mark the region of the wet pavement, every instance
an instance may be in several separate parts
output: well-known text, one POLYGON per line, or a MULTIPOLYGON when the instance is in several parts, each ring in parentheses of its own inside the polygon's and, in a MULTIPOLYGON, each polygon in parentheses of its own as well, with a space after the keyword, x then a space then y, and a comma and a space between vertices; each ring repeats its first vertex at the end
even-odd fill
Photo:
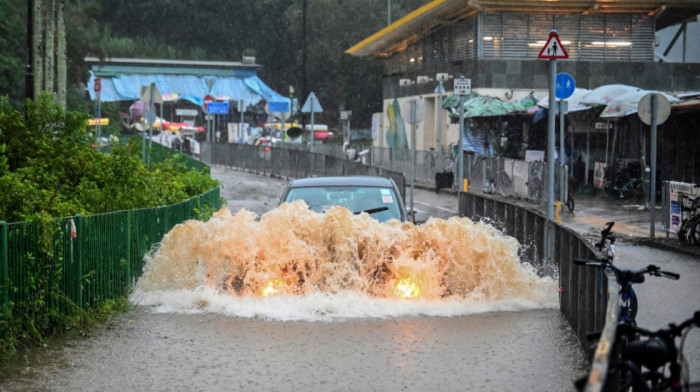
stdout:
MULTIPOLYGON (((0 371, 0 391, 121 391, 125 390, 180 391, 266 390, 275 391, 310 390, 326 391, 467 390, 500 391, 572 391, 572 381, 588 370, 578 342, 558 309, 540 309, 506 312, 490 309, 476 314, 441 317, 430 316, 365 318, 329 322, 277 321, 258 317, 239 317, 215 313, 174 313, 138 305, 134 310, 114 317, 88 338, 72 339, 56 348, 33 350, 0 371)), ((618 259, 631 267, 641 267, 652 261, 682 275, 678 282, 658 278, 648 279, 638 291, 640 300, 639 325, 653 329, 689 317, 700 302, 700 268, 696 257, 640 245, 626 238, 634 239, 635 228, 643 227, 643 211, 581 199, 574 214, 563 213, 564 223, 593 236, 599 232, 600 222, 616 220, 615 230, 619 238, 618 259)), ((232 212, 244 207, 259 214, 274 208, 288 180, 214 167, 211 174, 224 184, 222 194, 232 212)), ((438 213, 448 218, 456 212, 456 197, 449 193, 434 194, 434 190, 415 188, 416 220, 438 213)), ((694 380, 700 373, 700 332, 693 330, 686 345, 694 380)))

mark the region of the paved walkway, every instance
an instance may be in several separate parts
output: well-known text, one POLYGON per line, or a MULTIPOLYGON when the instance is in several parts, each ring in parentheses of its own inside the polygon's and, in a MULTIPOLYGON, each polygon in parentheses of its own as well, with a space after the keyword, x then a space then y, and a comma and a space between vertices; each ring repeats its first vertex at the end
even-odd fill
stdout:
MULTIPOLYGON (((574 195, 575 207, 573 214, 564 207, 560 217, 562 224, 587 237, 599 237, 601 231, 607 222, 615 221, 613 232, 618 240, 646 245, 652 247, 685 254, 700 258, 700 247, 681 243, 675 233, 668 233, 663 230, 661 222, 662 214, 660 203, 657 204, 655 219, 655 239, 650 239, 650 224, 651 220, 650 211, 641 200, 617 200, 601 195, 574 195)), ((546 214, 544 203, 534 203, 526 200, 503 197, 497 194, 489 194, 489 196, 541 211, 546 214)), ((423 184, 417 183, 416 186, 428 189, 435 189, 429 184, 423 184)), ((477 191, 475 194, 484 194, 477 191)))

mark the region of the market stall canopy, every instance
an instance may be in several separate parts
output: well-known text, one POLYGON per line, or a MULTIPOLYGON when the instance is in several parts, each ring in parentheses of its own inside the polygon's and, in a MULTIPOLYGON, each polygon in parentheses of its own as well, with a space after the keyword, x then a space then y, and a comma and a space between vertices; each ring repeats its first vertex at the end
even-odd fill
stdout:
POLYGON ((269 88, 257 75, 257 65, 253 65, 236 62, 215 62, 176 60, 130 59, 119 58, 102 60, 94 58, 86 58, 86 64, 91 65, 90 78, 87 84, 91 100, 96 100, 95 78, 99 77, 101 81, 100 101, 105 102, 139 100, 141 87, 155 83, 166 101, 177 101, 182 99, 201 104, 201 100, 207 95, 211 95, 218 100, 244 100, 249 104, 256 104, 262 100, 271 101, 285 101, 289 99, 269 88))
POLYGON ((680 102, 680 100, 670 95, 656 91, 652 91, 639 89, 638 90, 629 92, 618 97, 610 102, 603 111, 600 116, 602 118, 618 118, 637 113, 637 109, 640 101, 647 94, 654 92, 664 96, 671 103, 680 102))
MULTIPOLYGON (((591 109, 589 105, 585 105, 580 102, 592 91, 587 89, 581 88, 575 88, 574 93, 568 98, 566 100, 568 103, 568 112, 572 112, 591 109)), ((541 100, 537 104, 538 106, 544 108, 549 108, 549 96, 547 96, 541 100)), ((555 100, 560 101, 560 98, 555 100)))
MULTIPOLYGON (((507 102, 494 97, 483 96, 473 93, 465 97, 464 106, 465 117, 477 117, 496 116, 509 114, 517 112, 525 112, 531 107, 536 106, 536 99, 531 95, 526 96, 514 102, 507 102)), ((459 115, 459 105, 460 95, 453 95, 446 98, 443 102, 442 107, 450 109, 450 117, 454 117, 459 115)))

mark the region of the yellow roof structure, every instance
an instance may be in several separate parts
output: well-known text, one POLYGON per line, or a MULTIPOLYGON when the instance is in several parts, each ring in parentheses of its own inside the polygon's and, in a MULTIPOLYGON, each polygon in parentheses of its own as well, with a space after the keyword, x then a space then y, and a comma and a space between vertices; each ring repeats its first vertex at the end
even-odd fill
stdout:
POLYGON ((696 16, 700 11, 700 0, 434 0, 407 15, 348 49, 346 53, 359 57, 388 57, 393 53, 402 51, 412 43, 441 27, 480 13, 499 12, 572 14, 617 14, 644 13, 656 16, 656 30, 678 23, 696 20, 696 16))

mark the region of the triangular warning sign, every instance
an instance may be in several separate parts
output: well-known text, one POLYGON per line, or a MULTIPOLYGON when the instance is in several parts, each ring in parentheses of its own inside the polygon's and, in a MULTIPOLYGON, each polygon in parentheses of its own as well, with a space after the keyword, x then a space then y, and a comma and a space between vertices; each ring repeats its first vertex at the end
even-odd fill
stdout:
POLYGON ((540 52, 538 56, 539 58, 548 59, 565 59, 569 58, 568 54, 562 44, 556 32, 551 32, 548 40, 540 52))

